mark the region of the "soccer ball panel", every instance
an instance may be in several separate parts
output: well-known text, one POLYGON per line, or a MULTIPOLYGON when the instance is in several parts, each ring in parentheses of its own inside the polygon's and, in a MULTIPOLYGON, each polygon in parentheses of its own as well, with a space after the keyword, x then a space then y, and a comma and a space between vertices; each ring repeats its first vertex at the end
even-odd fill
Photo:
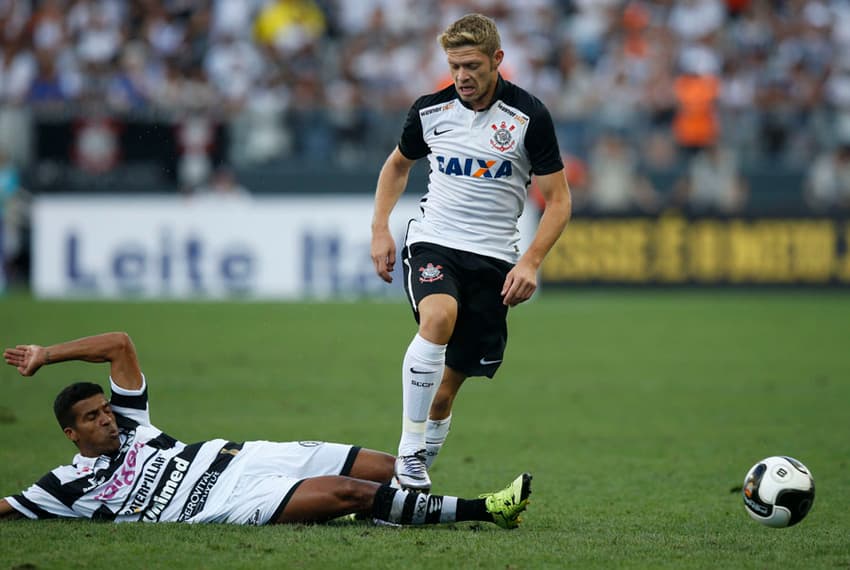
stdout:
POLYGON ((798 523, 807 515, 813 504, 814 496, 814 489, 813 485, 810 491, 788 490, 779 493, 776 503, 776 509, 785 509, 789 514, 787 526, 792 526, 798 523))
POLYGON ((815 494, 813 479, 808 469, 800 462, 790 457, 772 456, 759 461, 749 470, 745 478, 743 488, 743 501, 748 514, 756 521, 771 527, 780 528, 794 525, 803 519, 808 513, 813 503, 815 494))

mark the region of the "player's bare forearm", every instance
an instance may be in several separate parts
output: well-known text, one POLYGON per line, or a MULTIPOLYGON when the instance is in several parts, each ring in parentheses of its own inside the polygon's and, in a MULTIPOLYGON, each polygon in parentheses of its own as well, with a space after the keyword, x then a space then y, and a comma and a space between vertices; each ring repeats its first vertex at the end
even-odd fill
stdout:
POLYGON ((4 499, 0 499, 0 521, 4 521, 18 519, 24 517, 16 510, 4 499))
POLYGON ((408 159, 396 148, 388 157, 381 169, 378 179, 374 207, 374 214, 372 222, 372 231, 388 229, 390 215, 406 187, 410 170, 415 162, 408 159))
POLYGON ((87 337, 43 347, 36 345, 29 345, 43 357, 43 365, 75 360, 95 363, 106 362, 111 362, 120 358, 123 352, 127 351, 132 345, 126 333, 112 332, 87 337))
POLYGON ((545 257, 563 233, 571 217, 572 205, 570 192, 563 171, 538 177, 537 182, 545 201, 545 208, 538 225, 533 241, 523 256, 521 261, 530 264, 536 271, 542 263, 545 257))
POLYGON ((109 362, 111 366, 111 375, 116 384, 127 389, 139 389, 142 385, 142 377, 135 348, 129 336, 122 332, 112 332, 82 338, 49 346, 31 345, 19 345, 13 348, 7 348, 4 352, 4 358, 7 363, 16 367, 23 376, 32 376, 43 366, 68 361, 80 361, 96 363, 109 362))
POLYGON ((389 228, 389 219, 391 213, 405 189, 413 162, 402 155, 397 147, 387 159, 380 172, 377 185, 372 226, 371 255, 377 274, 386 282, 392 282, 391 273, 394 267, 396 254, 394 241, 389 228))
POLYGON ((559 172, 539 177, 537 182, 546 202, 546 206, 531 244, 512 270, 507 275, 501 294, 505 305, 514 306, 531 298, 537 288, 537 272, 545 257, 563 232, 571 216, 571 196, 562 170, 559 172))

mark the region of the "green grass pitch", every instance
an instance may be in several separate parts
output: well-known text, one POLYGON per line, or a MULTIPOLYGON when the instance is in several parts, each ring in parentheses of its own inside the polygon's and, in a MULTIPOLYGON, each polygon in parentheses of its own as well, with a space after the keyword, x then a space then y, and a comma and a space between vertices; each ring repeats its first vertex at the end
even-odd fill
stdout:
MULTIPOLYGON (((226 526, 142 525, 18 521, 0 525, 0 568, 596 568, 849 568, 850 557, 850 295, 837 291, 549 291, 509 315, 511 336, 505 363, 494 381, 469 380, 456 403, 452 433, 432 473, 435 492, 467 496, 502 487, 523 469, 534 473, 532 503, 519 530, 506 532, 493 525, 460 524, 437 528, 396 529, 357 524, 247 528, 226 526), (745 515, 738 488, 748 468, 761 457, 788 454, 806 462, 816 478, 817 497, 809 517, 793 528, 778 530, 760 526, 745 515)), ((296 304, 278 303, 84 303, 35 302, 23 295, 0 298, 0 344, 51 343, 108 330, 126 330, 134 338, 150 387, 152 419, 160 428, 188 442, 219 436, 234 439, 327 439, 394 451, 400 426, 400 360, 415 327, 407 306, 401 303, 296 304)), ((8 365, 0 369, 0 496, 16 492, 75 453, 51 417, 52 396, 68 382, 82 379, 107 380, 106 366, 77 363, 45 368, 35 378, 23 379, 8 365)))

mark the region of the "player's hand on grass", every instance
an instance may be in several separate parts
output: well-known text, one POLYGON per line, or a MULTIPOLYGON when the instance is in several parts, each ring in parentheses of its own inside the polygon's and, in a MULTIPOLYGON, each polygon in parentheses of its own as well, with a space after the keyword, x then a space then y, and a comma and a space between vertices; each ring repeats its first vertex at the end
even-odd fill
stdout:
POLYGON ((512 307, 529 299, 537 289, 537 270, 529 264, 521 260, 517 264, 507 275, 501 294, 505 305, 512 307))
POLYGON ((31 376, 35 374, 41 366, 47 363, 47 352, 44 347, 37 345, 19 345, 14 348, 7 348, 4 352, 4 359, 10 366, 15 366, 21 375, 26 376, 31 376))
POLYGON ((394 268, 396 257, 396 249, 395 242, 388 228, 374 229, 371 244, 371 256, 377 274, 387 283, 391 283, 394 280, 390 274, 394 268))

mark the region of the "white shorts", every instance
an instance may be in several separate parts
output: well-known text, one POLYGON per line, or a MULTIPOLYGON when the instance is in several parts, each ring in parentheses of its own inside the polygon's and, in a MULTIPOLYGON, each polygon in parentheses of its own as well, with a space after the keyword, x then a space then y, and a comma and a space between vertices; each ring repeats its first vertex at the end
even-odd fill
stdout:
POLYGON ((312 477, 332 475, 348 475, 360 448, 352 445, 311 441, 289 442, 249 441, 230 463, 211 492, 207 506, 201 513, 185 522, 215 522, 239 524, 261 525, 277 519, 301 481, 312 477))

